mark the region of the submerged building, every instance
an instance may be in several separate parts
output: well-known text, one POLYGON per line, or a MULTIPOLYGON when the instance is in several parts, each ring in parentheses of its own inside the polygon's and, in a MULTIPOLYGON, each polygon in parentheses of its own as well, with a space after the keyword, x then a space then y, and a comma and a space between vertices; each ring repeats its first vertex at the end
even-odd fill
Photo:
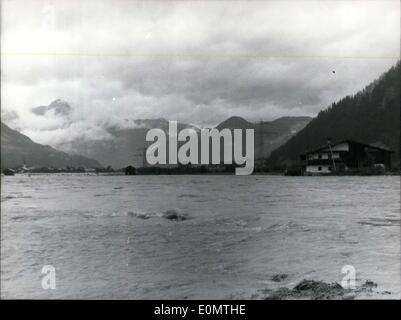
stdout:
POLYGON ((391 169, 391 150, 357 142, 352 140, 345 140, 334 144, 329 141, 327 145, 301 154, 300 157, 301 160, 303 173, 307 175, 321 174, 361 172, 368 169, 374 169, 383 172, 391 169))

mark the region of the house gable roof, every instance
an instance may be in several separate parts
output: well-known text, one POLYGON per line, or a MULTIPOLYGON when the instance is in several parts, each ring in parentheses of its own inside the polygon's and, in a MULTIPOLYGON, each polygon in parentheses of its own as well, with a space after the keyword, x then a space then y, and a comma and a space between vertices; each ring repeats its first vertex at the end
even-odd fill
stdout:
MULTIPOLYGON (((388 152, 392 152, 391 150, 379 147, 376 146, 363 143, 361 143, 351 139, 346 139, 348 140, 344 140, 334 143, 332 143, 331 146, 332 148, 339 145, 343 143, 350 143, 362 145, 367 147, 381 151, 388 152)), ((306 151, 300 154, 300 155, 304 155, 321 151, 328 148, 329 147, 327 143, 326 145, 313 149, 306 151)))

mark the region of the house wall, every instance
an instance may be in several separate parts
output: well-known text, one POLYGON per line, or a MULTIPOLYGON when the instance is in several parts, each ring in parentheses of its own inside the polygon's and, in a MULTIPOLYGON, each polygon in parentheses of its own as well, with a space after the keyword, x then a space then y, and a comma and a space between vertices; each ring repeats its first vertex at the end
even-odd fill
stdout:
MULTIPOLYGON (((329 159, 330 151, 326 152, 327 151, 321 151, 323 152, 312 153, 308 155, 308 160, 326 159, 325 160, 329 159), (321 158, 319 158, 319 153, 321 156, 321 158)), ((333 152, 333 159, 338 159, 340 157, 338 152, 333 152)))
POLYGON ((305 171, 306 169, 306 173, 317 173, 322 174, 327 173, 331 173, 331 170, 329 170, 330 165, 307 165, 305 171), (320 168, 321 170, 318 169, 320 168))

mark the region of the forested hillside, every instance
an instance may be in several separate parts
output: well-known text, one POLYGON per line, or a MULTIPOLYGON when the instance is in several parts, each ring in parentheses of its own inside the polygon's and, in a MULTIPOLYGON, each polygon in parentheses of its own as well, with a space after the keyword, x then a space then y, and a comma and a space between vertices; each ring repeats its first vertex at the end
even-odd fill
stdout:
POLYGON ((392 161, 393 167, 399 168, 400 140, 400 71, 401 65, 399 61, 397 64, 364 89, 353 96, 347 96, 319 113, 307 126, 285 144, 274 151, 268 159, 270 169, 276 169, 296 166, 298 162, 298 155, 302 152, 325 144, 330 136, 334 142, 347 139, 352 139, 361 142, 389 148, 394 152, 392 161))

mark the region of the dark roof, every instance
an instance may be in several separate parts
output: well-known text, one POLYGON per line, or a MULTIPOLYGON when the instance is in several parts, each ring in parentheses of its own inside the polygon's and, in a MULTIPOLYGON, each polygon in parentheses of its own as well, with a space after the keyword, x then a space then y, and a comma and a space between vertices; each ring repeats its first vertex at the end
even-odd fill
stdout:
MULTIPOLYGON (((340 144, 348 142, 349 143, 357 144, 365 146, 370 148, 375 149, 386 152, 393 152, 389 149, 383 148, 372 145, 367 144, 355 141, 356 140, 349 139, 345 139, 347 140, 344 140, 337 142, 331 144, 331 147, 333 147, 340 144)), ((320 151, 321 150, 328 148, 330 146, 327 144, 314 149, 313 149, 306 151, 300 154, 301 155, 303 155, 320 151)))

